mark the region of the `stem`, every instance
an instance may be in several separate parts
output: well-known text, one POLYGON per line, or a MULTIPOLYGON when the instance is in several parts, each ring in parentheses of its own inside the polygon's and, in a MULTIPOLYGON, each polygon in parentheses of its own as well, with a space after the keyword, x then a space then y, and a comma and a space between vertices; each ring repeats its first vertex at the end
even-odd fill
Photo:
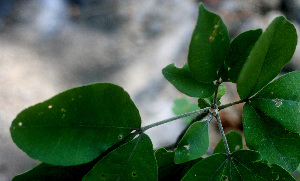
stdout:
POLYGON ((227 156, 230 156, 231 155, 228 144, 224 131, 222 125, 219 114, 218 114, 214 117, 216 117, 219 129, 222 136, 226 152, 227 156))
POLYGON ((217 109, 217 103, 218 91, 220 84, 221 83, 217 82, 217 87, 215 91, 214 98, 214 100, 212 106, 214 109, 217 109))
POLYGON ((241 100, 237 101, 227 104, 219 106, 219 110, 221 110, 234 105, 237 104, 244 103, 242 102, 246 102, 250 99, 243 99, 245 100, 241 100))
POLYGON ((196 114, 200 114, 208 112, 208 111, 210 108, 209 107, 195 111, 179 115, 179 116, 174 117, 160 121, 146 126, 141 128, 141 132, 143 132, 153 127, 161 125, 175 120, 186 117, 191 116, 196 114))

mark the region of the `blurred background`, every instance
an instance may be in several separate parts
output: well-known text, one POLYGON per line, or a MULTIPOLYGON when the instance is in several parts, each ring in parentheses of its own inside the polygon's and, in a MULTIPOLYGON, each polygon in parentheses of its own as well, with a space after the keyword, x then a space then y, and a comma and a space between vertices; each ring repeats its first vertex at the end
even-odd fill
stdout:
MULTIPOLYGON (((265 29, 275 16, 283 15, 293 22, 299 33, 300 13, 300 0, 207 0, 203 1, 191 0, 0 0, 0 141, 0 181, 10 181, 14 176, 34 167, 38 162, 31 159, 14 144, 10 137, 9 128, 12 121, 18 113, 27 107, 50 98, 58 93, 76 86, 98 82, 112 82, 121 86, 128 92, 139 109, 144 125, 159 121, 174 116, 172 112, 173 100, 184 96, 165 80, 161 73, 161 69, 173 62, 178 66, 182 66, 186 61, 189 42, 197 17, 199 2, 203 2, 209 10, 214 11, 222 17, 228 28, 231 39, 240 33, 247 30, 261 28, 265 29)), ((179 120, 151 130, 147 132, 153 140, 154 148, 167 146, 173 143, 184 128, 184 122, 179 120)), ((242 132, 241 119, 242 104, 221 111, 221 116, 226 132, 233 129, 242 132)), ((300 52, 298 46, 293 60, 283 69, 283 73, 300 69, 300 52)), ((227 92, 221 101, 225 104, 239 99, 236 94, 234 84, 227 84, 227 92)), ((210 146, 214 147, 220 138, 216 123, 210 125, 210 146)))

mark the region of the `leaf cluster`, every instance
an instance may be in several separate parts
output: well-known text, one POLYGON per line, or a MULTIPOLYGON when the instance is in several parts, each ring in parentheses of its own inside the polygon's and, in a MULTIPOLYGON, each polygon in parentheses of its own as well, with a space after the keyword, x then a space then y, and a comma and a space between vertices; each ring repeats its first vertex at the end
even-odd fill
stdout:
POLYGON ((185 99, 176 99, 173 111, 179 116, 150 125, 142 127, 139 112, 127 92, 117 85, 106 83, 98 83, 75 88, 63 92, 43 102, 28 108, 19 113, 12 123, 10 130, 12 138, 16 145, 31 157, 41 161, 40 165, 27 172, 17 176, 12 180, 82 180, 86 181, 93 180, 181 180, 185 181, 204 180, 295 180, 291 175, 297 168, 300 162, 300 110, 300 71, 292 72, 273 80, 292 57, 297 43, 297 35, 295 27, 282 16, 275 18, 263 33, 262 29, 246 31, 230 41, 227 29, 220 16, 207 10, 204 6, 200 3, 197 23, 190 43, 187 63, 180 69, 173 64, 166 66, 162 71, 165 78, 177 89, 188 96, 198 98, 198 104, 191 104, 185 99), (148 129, 180 118, 185 118, 187 127, 176 142, 174 150, 159 149, 155 151, 150 138, 144 132, 148 129), (242 135, 235 131, 230 132, 225 135, 219 115, 219 111, 232 105, 244 102, 243 113, 243 125, 246 144, 249 149, 243 149, 242 135), (212 118, 217 119, 222 138, 211 154, 207 154, 209 147, 209 124, 212 118), (237 92, 242 100, 226 105, 221 105, 220 99, 227 92, 223 82, 231 82, 237 84, 237 92))

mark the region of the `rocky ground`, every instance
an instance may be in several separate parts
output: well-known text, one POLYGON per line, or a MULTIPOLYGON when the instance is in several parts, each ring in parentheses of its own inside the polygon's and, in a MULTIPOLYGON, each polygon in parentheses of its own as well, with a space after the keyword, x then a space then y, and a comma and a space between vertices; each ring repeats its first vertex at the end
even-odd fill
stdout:
MULTIPOLYGON (((33 167, 37 163, 16 147, 10 138, 9 129, 11 122, 18 113, 25 108, 49 98, 60 92, 73 87, 96 82, 113 82, 123 87, 129 93, 139 109, 144 125, 173 116, 172 109, 174 98, 185 97, 177 91, 162 76, 161 69, 173 62, 178 66, 182 66, 186 60, 189 41, 197 16, 198 1, 193 0, 121 0, 113 0, 109 1, 99 0, 93 6, 87 4, 81 7, 75 6, 69 7, 60 0, 51 0, 52 4, 45 0, 41 1, 32 0, 25 2, 21 0, 10 19, 2 21, 0 37, 0 101, 2 105, 0 111, 0 171, 0 181, 10 180, 15 175, 23 172, 33 167)), ((299 29, 297 21, 297 11, 293 10, 297 5, 286 11, 279 0, 268 1, 252 0, 204 0, 207 7, 221 15, 228 27, 231 38, 244 31, 261 27, 265 28, 275 16, 285 13, 299 29)), ((184 127, 183 121, 177 121, 148 131, 155 148, 171 144, 184 127)), ((241 131, 241 104, 230 109, 222 111, 222 118, 226 131, 233 129, 241 131)), ((227 84, 228 90, 221 103, 227 103, 238 99, 235 93, 235 85, 227 84)), ((299 61, 300 57, 299 47, 292 61, 284 70, 300 69, 299 61)), ((213 123, 210 129, 211 138, 210 143, 212 147, 216 144, 220 137, 217 131, 217 126, 213 123)))

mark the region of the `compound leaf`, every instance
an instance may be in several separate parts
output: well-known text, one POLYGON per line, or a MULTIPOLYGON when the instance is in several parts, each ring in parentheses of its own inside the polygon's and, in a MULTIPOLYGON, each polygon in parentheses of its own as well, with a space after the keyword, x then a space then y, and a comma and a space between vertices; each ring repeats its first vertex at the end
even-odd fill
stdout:
MULTIPOLYGON (((181 98, 174 100, 174 106, 172 110, 173 110, 174 114, 178 115, 183 114, 189 112, 195 111, 199 109, 197 105, 197 104, 190 102, 188 99, 184 98, 181 98)), ((192 121, 193 117, 194 116, 188 116, 190 117, 185 117, 184 120, 185 120, 185 124, 187 125, 192 121)))
POLYGON ((282 76, 275 80, 269 84, 261 91, 251 99, 251 104, 262 111, 267 115, 271 117, 284 126, 284 127, 293 132, 300 132, 300 89, 299 90, 300 84, 300 71, 295 71, 282 76))
POLYGON ((192 124, 188 129, 181 140, 178 144, 177 148, 175 150, 175 163, 178 164, 186 162, 191 160, 196 159, 202 156, 207 152, 209 145, 208 124, 208 122, 204 121, 200 121, 192 124))
POLYGON ((229 81, 235 83, 236 83, 239 74, 248 56, 254 45, 262 33, 262 29, 258 29, 256 30, 252 30, 244 32, 239 35, 231 42, 230 47, 229 55, 225 61, 225 65, 227 70, 227 74, 226 75, 223 79, 223 81, 229 81))
MULTIPOLYGON (((238 150, 242 149, 243 147, 242 135, 236 131, 231 131, 225 135, 228 143, 229 149, 231 153, 238 150)), ((225 147, 223 141, 223 139, 221 139, 218 143, 216 147, 215 148, 213 153, 226 153, 225 147)))
POLYGON ((193 166, 190 170, 184 177, 181 181, 195 181, 202 180, 200 181, 217 180, 215 181, 224 180, 234 181, 253 180, 263 181, 268 180, 291 180, 289 181, 295 180, 287 171, 277 165, 273 165, 269 166, 261 161, 259 153, 254 151, 248 150, 238 150, 240 151, 233 152, 229 158, 226 154, 220 153, 214 154, 202 160, 193 166))
POLYGON ((298 166, 300 162, 300 156, 299 152, 300 148, 300 136, 298 133, 294 133, 287 130, 280 124, 275 120, 267 116, 262 112, 248 103, 245 103, 243 110, 243 121, 244 133, 246 141, 247 146, 251 149, 258 151, 261 155, 263 159, 267 160, 271 164, 277 164, 281 166, 285 169, 291 172, 295 171, 298 166))
POLYGON ((201 82, 207 83, 211 83, 218 79, 218 73, 223 65, 229 51, 230 45, 230 41, 226 25, 223 22, 220 16, 209 11, 200 3, 199 9, 199 13, 197 23, 193 33, 189 48, 188 57, 189 70, 190 70, 192 77, 201 82))
POLYGON ((114 181, 118 180, 121 181, 138 180, 142 181, 147 180, 152 181, 156 181, 158 177, 156 160, 155 160, 152 142, 146 134, 142 134, 142 135, 111 152, 98 162, 94 167, 83 179, 83 181, 91 181, 104 179, 108 181, 114 181))
POLYGON ((10 129, 12 138, 19 148, 20 148, 31 157, 53 165, 60 165, 64 166, 81 164, 89 162, 97 157, 106 150, 126 137, 132 131, 140 127, 141 123, 141 119, 138 110, 130 98, 127 92, 117 85, 106 83, 98 83, 72 89, 59 94, 48 100, 28 108, 21 112, 12 123, 10 129))
POLYGON ((261 35, 251 51, 239 75, 237 82, 237 88, 240 98, 243 99, 247 98, 256 93, 260 90, 267 84, 275 78, 280 72, 283 66, 287 64, 291 59, 294 53, 297 43, 297 33, 295 27, 287 20, 282 16, 275 18, 263 34, 261 35))
POLYGON ((200 82, 193 78, 190 73, 189 70, 188 64, 186 64, 181 68, 176 68, 174 64, 170 64, 162 70, 162 72, 165 78, 177 89, 181 92, 189 96, 194 97, 200 97, 200 98, 204 97, 208 97, 212 95, 213 94, 216 87, 211 83, 209 84, 200 82))

